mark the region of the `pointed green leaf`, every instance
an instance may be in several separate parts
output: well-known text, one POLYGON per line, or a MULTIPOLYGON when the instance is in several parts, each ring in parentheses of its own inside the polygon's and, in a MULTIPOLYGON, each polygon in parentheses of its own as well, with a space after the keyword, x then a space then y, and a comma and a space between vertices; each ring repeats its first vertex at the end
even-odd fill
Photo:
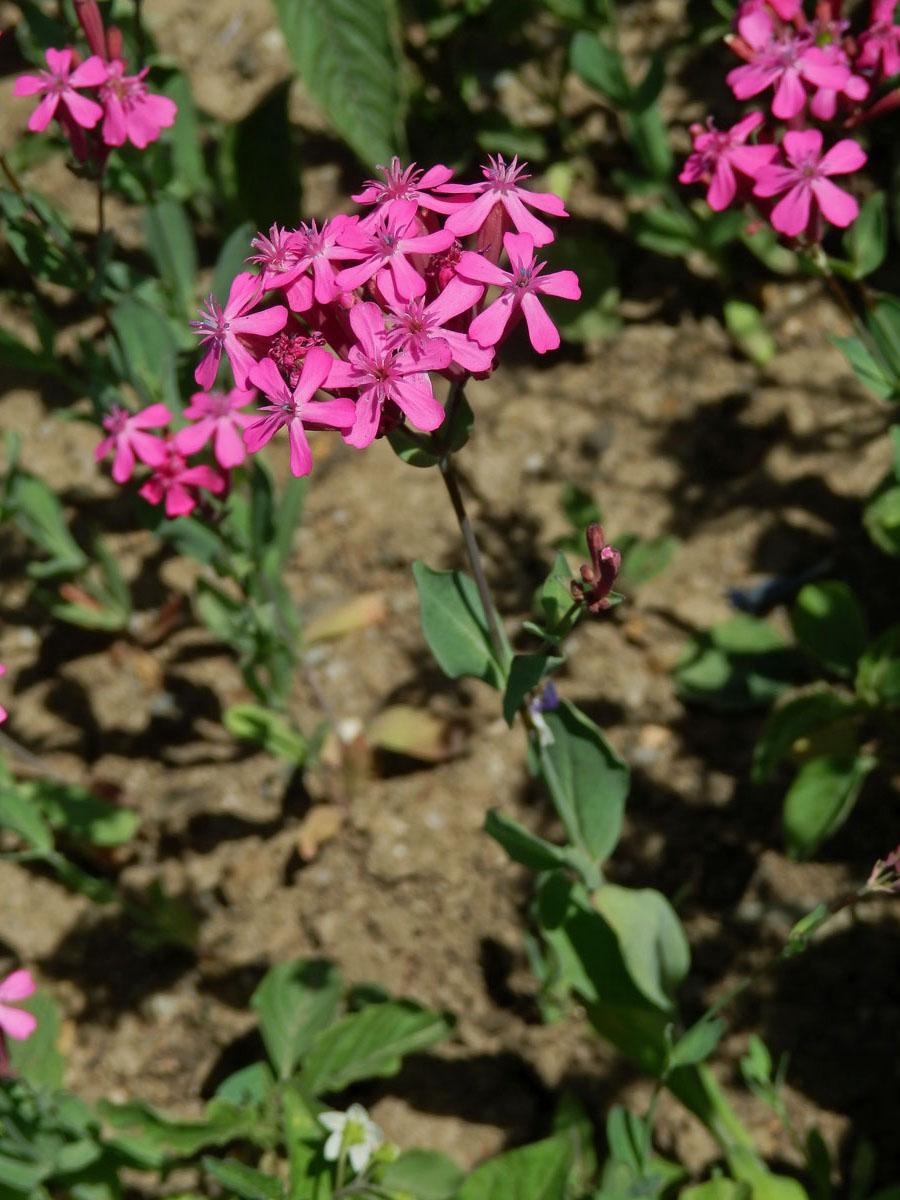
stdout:
POLYGON ((574 1158, 574 1142, 570 1136, 564 1133, 499 1155, 478 1167, 469 1176, 458 1193, 457 1200, 565 1200, 567 1179, 574 1158))
POLYGON ((403 71, 398 42, 399 17, 394 0, 273 0, 292 62, 310 95, 343 138, 367 165, 387 164, 402 146, 406 103, 402 89, 403 71))
POLYGON ((690 963, 690 953, 683 928, 667 899, 660 893, 651 889, 632 889, 605 882, 592 895, 592 904, 615 933, 626 968, 635 987, 658 1008, 665 1010, 673 1008, 675 992, 687 973, 690 963))
POLYGON ((844 823, 853 807, 868 774, 878 762, 874 757, 861 754, 841 754, 813 757, 802 766, 784 800, 783 821, 787 848, 792 857, 803 858, 809 856, 844 823))
POLYGON ((393 1075, 399 1070, 403 1055, 422 1049, 447 1036, 453 1026, 448 1017, 404 1000, 369 1005, 358 1012, 350 1014, 317 1035, 304 1059, 300 1079, 304 1089, 315 1095, 340 1091, 357 1080, 393 1075))
POLYGON ((625 801, 629 788, 629 768, 615 752, 598 726, 566 700, 556 709, 543 714, 553 738, 553 743, 540 749, 541 770, 558 813, 573 844, 599 863, 613 851, 620 835, 625 801))
POLYGON ((791 622, 796 637, 802 649, 829 669, 842 676, 851 676, 866 645, 865 619, 860 605, 852 589, 843 581, 831 580, 806 585, 801 589, 791 610, 791 622))
POLYGON ((276 1178, 265 1174, 235 1159, 216 1159, 204 1156, 203 1166, 207 1173, 220 1183, 231 1193, 235 1194, 245 1200, 282 1200, 284 1193, 283 1184, 276 1178))
POLYGON ((379 1185, 389 1191, 403 1192, 417 1200, 453 1200, 457 1195, 464 1179, 464 1173, 451 1159, 437 1152, 420 1149, 412 1149, 404 1152, 385 1167, 379 1185))
MULTIPOLYGON (((421 562, 415 562, 412 569, 419 594, 421 622, 426 640, 443 671, 452 679, 468 675, 480 679, 498 689, 503 687, 505 671, 494 655, 490 633, 476 585, 468 576, 458 571, 435 571, 421 562)), ((495 615, 498 627, 500 617, 495 615)))
POLYGON ((269 970, 251 997, 251 1004, 259 1014, 261 1034, 275 1071, 280 1079, 288 1078, 308 1051, 317 1035, 330 1024, 334 1017, 343 988, 343 980, 338 967, 325 959, 301 959, 293 962, 278 964, 269 970))

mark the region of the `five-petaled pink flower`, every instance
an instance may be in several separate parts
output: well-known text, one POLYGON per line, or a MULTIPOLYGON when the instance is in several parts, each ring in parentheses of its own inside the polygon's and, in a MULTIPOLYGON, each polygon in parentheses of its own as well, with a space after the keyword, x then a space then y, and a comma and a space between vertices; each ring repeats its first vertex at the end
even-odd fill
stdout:
POLYGON ((816 210, 835 226, 847 227, 858 216, 858 203, 852 196, 831 182, 828 176, 849 173, 860 169, 866 161, 866 155, 858 143, 850 139, 842 139, 822 155, 823 136, 819 130, 789 131, 784 135, 782 147, 789 165, 771 164, 760 169, 753 193, 764 198, 786 193, 771 212, 771 221, 775 229, 788 236, 798 236, 808 225, 816 210))
POLYGON ((139 494, 155 506, 165 500, 166 516, 172 518, 190 513, 197 504, 196 489, 202 487, 214 493, 223 492, 226 483, 211 467, 204 465, 189 467, 183 455, 172 441, 164 443, 165 459, 155 469, 152 475, 139 490, 139 494))
POLYGON ((492 348, 484 348, 460 330, 447 328, 446 323, 472 307, 480 298, 484 290, 483 286, 469 283, 455 275, 433 301, 427 304, 423 298, 404 300, 397 295, 389 278, 380 284, 389 312, 391 325, 386 344, 408 351, 414 360, 420 359, 433 340, 442 339, 451 347, 452 361, 468 373, 481 373, 490 370, 494 356, 492 348))
POLYGON ((36 984, 29 971, 22 969, 13 972, 0 983, 0 1035, 5 1034, 16 1040, 25 1040, 33 1033, 37 1025, 37 1020, 30 1012, 11 1006, 16 1002, 29 998, 36 991, 36 984))
MULTIPOLYGON (((381 207, 394 205, 397 201, 414 200, 419 207, 445 213, 453 210, 453 204, 430 195, 429 190, 450 181, 453 171, 440 163, 426 170, 418 169, 415 163, 403 169, 399 158, 394 156, 389 167, 379 165, 375 168, 384 175, 384 181, 375 179, 365 181, 362 191, 351 196, 356 203, 381 207)), ((370 215, 365 221, 372 221, 370 215)))
POLYGON ((159 466, 166 458, 165 445, 161 439, 144 431, 166 425, 173 417, 166 404, 156 403, 136 413, 132 413, 118 405, 114 405, 101 422, 109 434, 95 449, 95 461, 99 462, 111 449, 116 448, 111 477, 119 484, 126 482, 132 476, 136 458, 151 466, 159 466))
POLYGON ((502 241, 512 266, 512 271, 506 271, 473 252, 465 252, 460 256, 459 273, 461 277, 489 285, 500 286, 503 290, 500 296, 474 319, 469 329, 469 335, 482 346, 493 346, 499 342, 511 320, 520 313, 525 317, 532 346, 539 354, 557 348, 560 343, 559 333, 538 299, 538 295, 543 294, 577 300, 581 294, 576 274, 569 269, 545 275, 541 274, 546 263, 535 263, 533 240, 529 234, 506 233, 502 241))
POLYGON ((736 171, 751 178, 755 177, 757 170, 777 156, 778 150, 773 144, 745 145, 748 136, 764 122, 763 113, 757 112, 748 115, 729 130, 721 131, 716 129, 710 117, 706 126, 694 125, 690 129, 694 137, 694 152, 689 156, 679 177, 681 183, 708 181, 707 202, 713 211, 722 211, 733 201, 737 191, 736 171))
POLYGON ((327 383, 328 388, 360 388, 353 428, 344 438, 347 443, 358 448, 368 446, 377 434, 385 402, 393 401, 415 426, 427 433, 439 427, 444 419, 444 408, 434 396, 428 371, 445 369, 449 364, 453 355, 447 342, 439 338, 428 343, 415 358, 405 350, 393 348, 385 328, 382 310, 374 302, 363 302, 350 309, 349 319, 359 343, 349 348, 348 361, 334 359, 327 383))
POLYGON ((291 390, 272 359, 266 357, 250 371, 250 381, 263 392, 272 403, 262 407, 265 414, 252 418, 244 431, 244 439, 248 449, 254 453, 285 425, 289 433, 291 471, 296 477, 308 475, 312 468, 312 457, 306 433, 306 429, 337 429, 349 432, 356 418, 355 404, 348 397, 314 401, 314 393, 325 384, 335 360, 322 347, 312 346, 306 351, 297 385, 291 390))
POLYGON ((200 319, 190 323, 203 342, 210 344, 195 372, 196 382, 205 390, 210 390, 215 380, 223 349, 228 356, 237 388, 246 388, 248 374, 257 361, 245 344, 244 339, 256 336, 270 336, 284 327, 289 313, 285 306, 278 305, 256 312, 250 311, 256 303, 262 290, 260 278, 246 271, 238 274, 232 284, 224 311, 213 295, 209 296, 206 310, 202 310, 200 319))
POLYGON ((377 221, 371 225, 361 223, 353 227, 345 227, 341 237, 342 257, 364 260, 339 272, 336 278, 338 287, 349 292, 371 279, 374 275, 389 271, 398 294, 406 299, 426 294, 426 282, 406 256, 411 255, 427 256, 447 249, 454 242, 454 235, 446 228, 430 234, 422 233, 416 216, 418 207, 416 200, 403 200, 377 210, 377 221))
POLYGON ((112 59, 107 65, 108 77, 99 90, 104 109, 102 132, 103 141, 109 146, 122 146, 126 140, 142 150, 159 137, 161 129, 171 127, 174 123, 178 106, 168 97, 148 92, 144 79, 150 68, 145 66, 137 75, 125 75, 126 63, 120 59, 112 59))
POLYGON ((872 0, 869 27, 859 36, 860 54, 856 62, 859 68, 877 72, 880 64, 880 79, 888 78, 900 72, 900 25, 894 24, 894 14, 896 7, 896 0, 872 0))
POLYGON ((243 429, 254 419, 251 414, 239 411, 254 399, 256 390, 235 388, 226 393, 222 391, 198 392, 190 396, 191 403, 184 409, 184 415, 194 423, 176 432, 173 440, 178 450, 185 455, 196 453, 212 438, 215 458, 223 469, 229 469, 242 463, 247 455, 242 436, 243 429))
POLYGON ((751 61, 728 72, 726 80, 738 99, 743 100, 759 94, 770 86, 776 88, 771 107, 773 115, 781 119, 791 119, 801 112, 808 98, 804 80, 815 87, 841 91, 851 74, 847 66, 834 61, 814 44, 811 34, 776 29, 771 17, 765 10, 755 9, 738 20, 739 38, 732 39, 732 47, 743 52, 751 61))
POLYGON ((29 119, 28 128, 33 132, 42 132, 56 113, 61 104, 75 124, 92 129, 104 115, 103 106, 79 94, 76 89, 101 86, 106 80, 108 73, 107 65, 95 54, 72 69, 73 52, 71 48, 60 50, 48 48, 45 55, 48 69, 41 69, 39 75, 23 74, 16 79, 13 94, 18 97, 43 93, 43 97, 29 119))
POLYGON ((526 162, 519 166, 516 155, 508 165, 501 154, 495 157, 489 156, 490 165, 481 167, 486 181, 472 185, 442 184, 435 189, 459 200, 459 204, 446 221, 445 227, 459 237, 475 232, 483 226, 496 205, 502 205, 517 232, 530 234, 535 247, 543 246, 553 240, 553 230, 528 211, 527 205, 556 217, 564 217, 568 214, 561 199, 553 193, 533 192, 519 186, 519 182, 530 177, 525 171, 526 162))

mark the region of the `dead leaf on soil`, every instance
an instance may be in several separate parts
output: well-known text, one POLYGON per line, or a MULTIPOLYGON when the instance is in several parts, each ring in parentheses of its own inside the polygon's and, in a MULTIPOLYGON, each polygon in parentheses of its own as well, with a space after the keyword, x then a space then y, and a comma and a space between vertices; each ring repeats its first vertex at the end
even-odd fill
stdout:
POLYGON ((377 624, 385 620, 388 614, 387 604, 382 592, 370 592, 355 597, 351 600, 326 611, 306 624, 304 631, 304 639, 307 646, 311 646, 317 643, 342 637, 351 632, 377 624))
POLYGON ((428 762, 441 762, 452 756, 456 749, 458 731, 447 721, 437 717, 427 711, 404 705, 394 705, 381 712, 367 726, 366 737, 370 746, 405 755, 428 762))
POLYGON ((307 862, 312 861, 317 855, 322 845, 336 836, 345 820, 345 811, 337 806, 329 804, 312 806, 302 821, 298 832, 297 847, 300 857, 307 862))

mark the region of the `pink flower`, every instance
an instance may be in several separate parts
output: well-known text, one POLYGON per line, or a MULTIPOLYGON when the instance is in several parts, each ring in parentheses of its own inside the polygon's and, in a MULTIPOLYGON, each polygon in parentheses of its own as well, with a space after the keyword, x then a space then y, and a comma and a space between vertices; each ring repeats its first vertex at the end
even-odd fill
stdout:
MULTIPOLYGON (((7 719, 8 715, 7 711, 4 707, 0 706, 0 724, 7 719)), ((0 677, 7 671, 5 665, 0 664, 0 677)))
POLYGON ((21 969, 13 972, 0 983, 0 1035, 5 1034, 16 1040, 25 1040, 36 1030, 37 1019, 29 1012, 10 1006, 11 1004, 28 998, 36 991, 36 984, 29 971, 21 969))
POLYGON ((198 392, 191 396, 191 403, 184 411, 184 415, 195 423, 178 431, 173 440, 178 450, 185 455, 196 453, 212 438, 214 439, 214 456, 223 470, 235 467, 244 461, 246 453, 241 431, 253 420, 252 415, 238 411, 253 400, 256 394, 254 389, 247 390, 235 388, 226 393, 222 391, 198 392))
POLYGON ((251 419, 244 432, 245 445, 252 452, 258 451, 281 428, 286 426, 289 432, 291 472, 297 477, 308 475, 312 468, 312 457, 306 434, 308 428, 350 430, 355 422, 356 409, 352 399, 343 398, 313 401, 314 393, 325 384, 335 360, 326 350, 314 345, 307 351, 296 387, 292 391, 271 358, 264 359, 251 370, 250 379, 272 402, 263 409, 269 414, 251 419))
POLYGON ((890 77, 900 72, 900 26, 894 24, 894 13, 896 6, 896 0, 872 0, 869 26, 859 37, 860 53, 856 61, 857 68, 877 73, 880 64, 880 78, 890 77))
POLYGON ((557 348, 560 343, 559 333, 537 298, 540 293, 576 300, 581 295, 577 277, 573 271, 567 270, 541 276, 545 263, 537 264, 533 254, 534 247, 531 235, 507 233, 502 240, 513 270, 506 271, 473 252, 464 252, 460 257, 459 272, 462 277, 488 285, 500 286, 503 290, 501 295, 472 321, 469 334, 482 346, 493 346, 500 340, 510 322, 521 311, 525 318, 532 346, 540 353, 557 348))
POLYGON ((271 225, 268 236, 260 232, 251 240, 250 246, 258 252, 248 257, 245 261, 260 264, 263 269, 260 276, 262 290, 270 290, 276 287, 287 287, 304 269, 299 263, 299 256, 297 248, 298 234, 280 227, 276 224, 271 225))
POLYGON ((210 466, 202 465, 189 467, 183 455, 172 441, 165 444, 165 460, 157 466, 150 478, 139 490, 139 494, 155 506, 165 500, 165 511, 167 516, 172 518, 190 513, 197 504, 196 488, 203 487, 214 493, 224 491, 225 482, 210 466))
POLYGON ((354 257, 344 252, 345 238, 358 224, 359 217, 339 214, 324 222, 320 230, 314 222, 301 224, 295 235, 299 267, 301 271, 312 270, 312 280, 298 280, 286 294, 288 302, 294 312, 302 312, 312 306, 313 298, 320 305, 329 304, 341 290, 337 282, 333 261, 354 257), (308 298, 304 304, 303 293, 298 290, 303 283, 307 286, 308 298))
POLYGON ((689 156, 678 180, 686 184, 708 180, 707 202, 713 211, 722 211, 733 201, 737 191, 736 171, 752 178, 760 167, 771 161, 777 154, 777 147, 770 144, 745 146, 748 136, 763 123, 764 117, 760 111, 750 114, 727 131, 718 131, 709 117, 706 127, 693 124, 691 131, 694 137, 694 152, 689 156))
POLYGON ((388 306, 392 326, 387 339, 389 345, 406 350, 415 359, 420 359, 434 339, 441 339, 449 345, 452 355, 451 363, 455 363, 466 372, 480 373, 489 370, 493 361, 493 350, 481 347, 464 332, 447 328, 445 323, 472 307, 480 298, 484 290, 483 286, 468 283, 455 276, 443 291, 429 305, 421 298, 404 300, 396 294, 390 279, 386 278, 380 286, 388 306))
POLYGON ((172 418, 172 414, 163 403, 151 405, 137 413, 133 413, 115 404, 108 414, 104 416, 102 423, 109 434, 95 449, 95 461, 99 462, 114 446, 115 454, 112 472, 113 479, 120 485, 130 479, 134 469, 136 457, 149 466, 159 466, 166 458, 165 443, 160 439, 143 430, 165 426, 172 418))
POLYGON ((734 49, 745 46, 752 61, 730 71, 725 79, 738 99, 743 100, 758 94, 770 86, 776 87, 771 107, 773 115, 781 119, 789 119, 797 115, 804 107, 807 97, 804 80, 815 86, 841 91, 850 74, 849 67, 834 62, 820 49, 815 46, 809 33, 797 34, 792 31, 776 31, 772 19, 766 11, 757 9, 743 16, 738 23, 740 38, 731 42, 734 49))
POLYGON ((224 312, 213 295, 208 296, 207 311, 201 310, 201 319, 190 323, 203 343, 211 343, 195 372, 195 380, 205 390, 210 390, 215 380, 223 349, 228 356, 237 388, 246 388, 248 373, 258 360, 244 344, 247 337, 270 336, 284 327, 289 311, 280 304, 253 314, 249 310, 256 304, 262 289, 260 279, 248 272, 238 274, 232 284, 224 312))
POLYGON ((453 171, 440 163, 423 172, 414 163, 405 168, 401 167, 400 159, 394 156, 388 168, 379 165, 375 168, 384 175, 384 180, 366 180, 361 192, 351 196, 355 202, 363 205, 390 206, 399 201, 414 200, 419 207, 445 213, 453 210, 454 205, 430 195, 428 189, 444 184, 452 178, 453 171))
POLYGON ((531 235, 534 246, 543 246, 553 240, 553 231, 530 212, 526 205, 557 217, 564 217, 568 215, 561 199, 556 194, 533 192, 518 186, 519 181, 530 177, 524 170, 526 163, 519 166, 517 156, 507 165, 502 155, 489 158, 490 166, 482 166, 485 182, 472 185, 444 184, 437 188, 438 192, 466 198, 447 219, 444 227, 460 238, 481 228, 496 205, 502 205, 516 230, 531 235))
POLYGON ((97 55, 91 56, 72 71, 73 50, 69 48, 59 50, 48 48, 45 55, 48 69, 41 69, 39 75, 23 74, 16 79, 13 92, 16 97, 44 93, 43 97, 29 119, 28 128, 33 132, 43 132, 61 104, 74 122, 84 128, 93 128, 103 115, 103 108, 94 101, 80 95, 76 89, 101 86, 107 79, 107 66, 97 55))
POLYGON ((772 164, 760 169, 754 189, 755 196, 768 197, 787 193, 773 208, 770 219, 775 229, 788 236, 797 236, 808 226, 814 201, 818 212, 834 225, 846 228, 858 214, 858 202, 850 195, 832 183, 828 176, 853 172, 861 168, 866 161, 866 154, 853 139, 842 139, 822 156, 823 136, 819 130, 788 131, 784 136, 782 148, 790 165, 772 164))
POLYGON ((99 91, 105 112, 101 135, 105 144, 120 147, 127 140, 142 150, 159 136, 162 128, 171 127, 174 123, 178 106, 169 98, 148 92, 144 80, 149 68, 145 67, 136 75, 125 75, 125 61, 116 58, 107 63, 108 77, 99 91))
POLYGON ((380 272, 390 271, 397 294, 406 299, 425 294, 426 282, 409 260, 406 255, 429 255, 447 249, 453 242, 455 236, 446 229, 422 235, 416 217, 418 206, 415 200, 402 200, 378 210, 376 223, 369 225, 361 224, 344 230, 341 239, 343 258, 364 259, 358 265, 346 268, 337 274, 337 286, 350 292, 380 272))
POLYGON ((431 341, 416 358, 404 350, 394 350, 385 329, 382 311, 376 303, 362 302, 350 309, 349 319, 360 344, 351 347, 348 353, 349 361, 333 360, 327 383, 328 388, 360 388, 353 430, 344 436, 347 443, 359 448, 369 445, 376 436, 385 402, 394 402, 418 429, 429 432, 439 427, 444 417, 444 409, 434 396, 428 371, 445 369, 453 357, 449 345, 442 338, 431 341))

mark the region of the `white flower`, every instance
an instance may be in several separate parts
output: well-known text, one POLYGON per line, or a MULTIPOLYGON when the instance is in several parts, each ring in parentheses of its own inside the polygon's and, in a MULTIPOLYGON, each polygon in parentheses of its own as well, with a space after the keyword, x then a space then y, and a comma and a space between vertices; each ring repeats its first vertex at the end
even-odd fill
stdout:
POLYGON ((346 1112, 330 1111, 319 1114, 318 1120, 330 1133, 323 1150, 326 1161, 336 1161, 345 1149, 351 1166, 356 1174, 361 1174, 368 1165, 373 1152, 383 1144, 384 1136, 381 1130, 371 1119, 363 1106, 354 1102, 346 1112))

